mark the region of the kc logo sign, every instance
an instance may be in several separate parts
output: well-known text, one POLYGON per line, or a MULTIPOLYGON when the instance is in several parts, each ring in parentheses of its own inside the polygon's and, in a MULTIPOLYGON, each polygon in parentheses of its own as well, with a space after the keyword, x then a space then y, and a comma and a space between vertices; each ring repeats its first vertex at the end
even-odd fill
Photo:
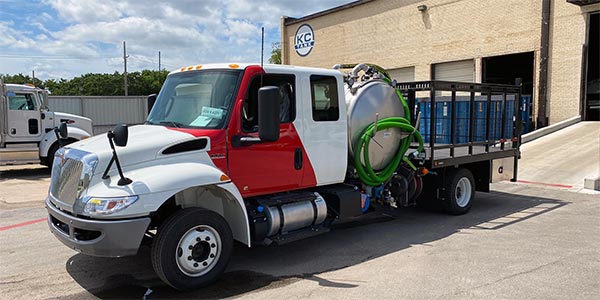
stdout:
POLYGON ((294 46, 297 53, 301 56, 307 56, 311 51, 314 46, 315 41, 314 38, 314 33, 311 27, 307 23, 300 26, 296 32, 294 40, 294 46))

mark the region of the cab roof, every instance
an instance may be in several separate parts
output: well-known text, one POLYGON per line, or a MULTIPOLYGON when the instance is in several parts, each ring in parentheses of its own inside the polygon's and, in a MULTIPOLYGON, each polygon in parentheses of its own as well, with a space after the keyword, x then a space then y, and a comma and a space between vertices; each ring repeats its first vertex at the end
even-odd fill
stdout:
POLYGON ((35 92, 44 91, 43 89, 27 84, 5 84, 6 90, 9 91, 16 91, 31 92, 35 92))
MULTIPOLYGON (((310 73, 317 74, 330 75, 341 74, 339 70, 329 69, 286 65, 274 64, 264 64, 263 67, 266 73, 280 73, 286 71, 292 73, 310 73)), ((206 70, 217 69, 236 69, 243 70, 250 66, 260 66, 260 64, 254 63, 218 63, 214 64, 204 64, 192 65, 179 68, 170 72, 169 75, 183 72, 192 71, 206 70)))

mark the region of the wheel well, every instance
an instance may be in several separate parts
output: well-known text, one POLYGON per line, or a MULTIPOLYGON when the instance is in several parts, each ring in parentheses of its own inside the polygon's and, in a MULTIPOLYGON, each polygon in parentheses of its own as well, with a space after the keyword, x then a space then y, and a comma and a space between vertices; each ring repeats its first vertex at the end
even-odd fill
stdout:
POLYGON ((491 173, 490 175, 491 166, 490 168, 491 162, 489 161, 481 161, 477 162, 463 165, 459 166, 467 169, 471 171, 475 180, 475 190, 482 192, 490 192, 489 186, 491 173))
MULTIPOLYGON (((55 151, 56 149, 57 151, 60 147, 58 145, 58 141, 54 141, 49 147, 45 157, 40 156, 39 158, 42 165, 50 166, 49 165, 53 163, 51 162, 49 157, 51 152, 53 151, 54 147, 56 147, 55 151)), ((66 141, 65 145, 66 145, 79 141, 78 139, 72 138, 68 138, 64 140, 66 141)))
POLYGON ((162 223, 175 212, 181 209, 196 207, 203 208, 219 214, 226 220, 232 231, 235 240, 248 244, 249 238, 247 218, 245 214, 245 210, 236 199, 236 198, 227 191, 215 185, 191 187, 178 192, 162 204, 156 211, 151 214, 152 221, 149 228, 155 229, 159 228, 162 223))

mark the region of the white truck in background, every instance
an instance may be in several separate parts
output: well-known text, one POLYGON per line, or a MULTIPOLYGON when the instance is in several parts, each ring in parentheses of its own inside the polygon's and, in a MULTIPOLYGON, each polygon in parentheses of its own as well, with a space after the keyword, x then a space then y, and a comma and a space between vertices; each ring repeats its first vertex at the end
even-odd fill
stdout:
POLYGON ((48 107, 48 91, 28 85, 16 84, 5 84, 0 81, 0 165, 43 164, 51 168, 54 154, 61 146, 53 129, 63 123, 67 123, 67 137, 62 141, 63 145, 88 138, 92 135, 92 122, 90 118, 64 113, 50 111, 48 107))

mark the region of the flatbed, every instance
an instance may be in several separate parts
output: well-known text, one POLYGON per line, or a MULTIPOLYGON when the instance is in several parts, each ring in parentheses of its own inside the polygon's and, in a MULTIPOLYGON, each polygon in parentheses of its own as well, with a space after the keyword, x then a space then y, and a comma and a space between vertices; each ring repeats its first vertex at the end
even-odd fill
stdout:
POLYGON ((507 85, 438 81, 419 81, 415 82, 398 83, 397 87, 402 91, 408 101, 413 125, 420 129, 425 139, 425 166, 432 169, 455 165, 461 165, 498 159, 513 158, 513 176, 512 180, 516 180, 522 128, 521 112, 522 106, 514 99, 521 99, 521 89, 519 85, 507 85))

